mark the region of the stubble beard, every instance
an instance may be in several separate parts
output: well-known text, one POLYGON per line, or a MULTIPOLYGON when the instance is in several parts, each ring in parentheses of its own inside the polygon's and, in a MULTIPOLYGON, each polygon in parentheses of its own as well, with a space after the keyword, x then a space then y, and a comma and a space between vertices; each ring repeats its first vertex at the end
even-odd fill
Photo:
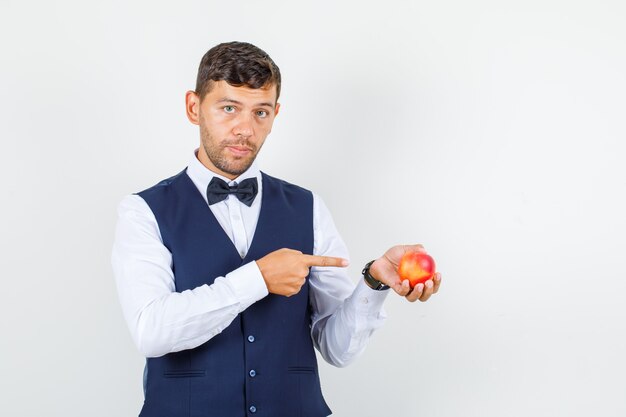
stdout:
POLYGON ((236 177, 242 174, 251 166, 255 159, 258 152, 257 147, 245 139, 235 140, 222 140, 219 144, 202 123, 200 129, 202 145, 206 154, 213 165, 218 169, 223 172, 236 177), (225 147, 234 145, 244 146, 252 150, 248 157, 241 157, 233 156, 230 160, 227 156, 228 151, 225 147))

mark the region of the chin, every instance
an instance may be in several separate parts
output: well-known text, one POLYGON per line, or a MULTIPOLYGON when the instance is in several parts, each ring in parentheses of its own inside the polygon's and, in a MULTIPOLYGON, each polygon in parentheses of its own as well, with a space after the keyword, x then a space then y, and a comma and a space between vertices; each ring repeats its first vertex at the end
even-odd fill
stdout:
POLYGON ((230 165, 226 167, 228 169, 222 169, 222 171, 229 173, 229 174, 238 176, 242 174, 249 169, 249 168, 252 164, 252 160, 249 164, 244 164, 230 165))

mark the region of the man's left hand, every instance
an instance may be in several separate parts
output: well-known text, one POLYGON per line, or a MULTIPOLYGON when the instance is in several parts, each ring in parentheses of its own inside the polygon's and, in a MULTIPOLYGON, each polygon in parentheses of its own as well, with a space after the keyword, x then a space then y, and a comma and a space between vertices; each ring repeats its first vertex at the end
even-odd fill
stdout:
POLYGON ((402 280, 398 274, 398 266, 403 255, 408 252, 426 252, 421 244, 416 245, 399 245, 391 248, 380 258, 375 261, 370 267, 370 273, 374 278, 391 287, 395 292, 404 297, 411 302, 419 300, 423 302, 428 300, 433 294, 437 293, 441 283, 441 274, 437 272, 433 278, 423 283, 419 283, 412 290, 408 280, 402 280))

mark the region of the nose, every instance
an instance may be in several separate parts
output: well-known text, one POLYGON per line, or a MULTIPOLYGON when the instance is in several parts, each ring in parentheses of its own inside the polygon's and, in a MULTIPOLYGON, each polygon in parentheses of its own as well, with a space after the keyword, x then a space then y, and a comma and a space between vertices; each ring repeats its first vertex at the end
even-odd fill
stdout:
POLYGON ((254 134, 252 117, 242 114, 237 120, 235 125, 233 129, 233 133, 235 136, 247 138, 251 137, 254 134))

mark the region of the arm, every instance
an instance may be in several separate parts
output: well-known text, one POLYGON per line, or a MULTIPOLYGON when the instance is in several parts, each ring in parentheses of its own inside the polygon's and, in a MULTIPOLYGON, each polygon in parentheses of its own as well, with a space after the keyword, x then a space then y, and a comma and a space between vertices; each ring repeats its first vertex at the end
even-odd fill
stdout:
POLYGON ((147 203, 140 196, 130 195, 121 202, 118 209, 118 220, 112 254, 112 263, 121 306, 133 339, 140 352, 147 357, 154 357, 199 346, 225 329, 239 313, 269 293, 255 261, 249 263, 222 277, 216 278, 213 284, 200 286, 180 293, 176 292, 171 253, 162 243, 156 220, 147 203))
MULTIPOLYGON (((363 352, 373 332, 382 325, 386 317, 383 308, 384 300, 391 291, 377 291, 370 288, 360 276, 356 288, 349 278, 345 269, 313 267, 311 271, 310 284, 310 297, 313 310, 311 334, 315 345, 327 362, 339 367, 346 366, 363 352)), ((406 251, 423 251, 422 245, 399 245, 391 248, 371 265, 370 274, 376 279, 390 286, 396 293, 412 302, 417 300, 426 301, 433 294, 437 292, 441 281, 441 277, 438 272, 433 279, 417 285, 412 291, 407 280, 402 281, 397 273, 398 263, 406 251)), ((315 195, 314 205, 315 255, 348 257, 347 249, 336 229, 329 212, 321 199, 315 195)))
MULTIPOLYGON (((311 334, 315 345, 327 362, 338 367, 347 366, 364 350, 373 332, 382 325, 386 317, 382 306, 389 291, 374 291, 367 286, 361 277, 356 288, 345 269, 337 268, 312 267, 310 279, 310 299, 313 309, 311 334)), ((335 226, 327 207, 319 197, 314 197, 314 229, 315 235, 314 254, 321 256, 335 256, 348 258, 348 251, 335 226)))

